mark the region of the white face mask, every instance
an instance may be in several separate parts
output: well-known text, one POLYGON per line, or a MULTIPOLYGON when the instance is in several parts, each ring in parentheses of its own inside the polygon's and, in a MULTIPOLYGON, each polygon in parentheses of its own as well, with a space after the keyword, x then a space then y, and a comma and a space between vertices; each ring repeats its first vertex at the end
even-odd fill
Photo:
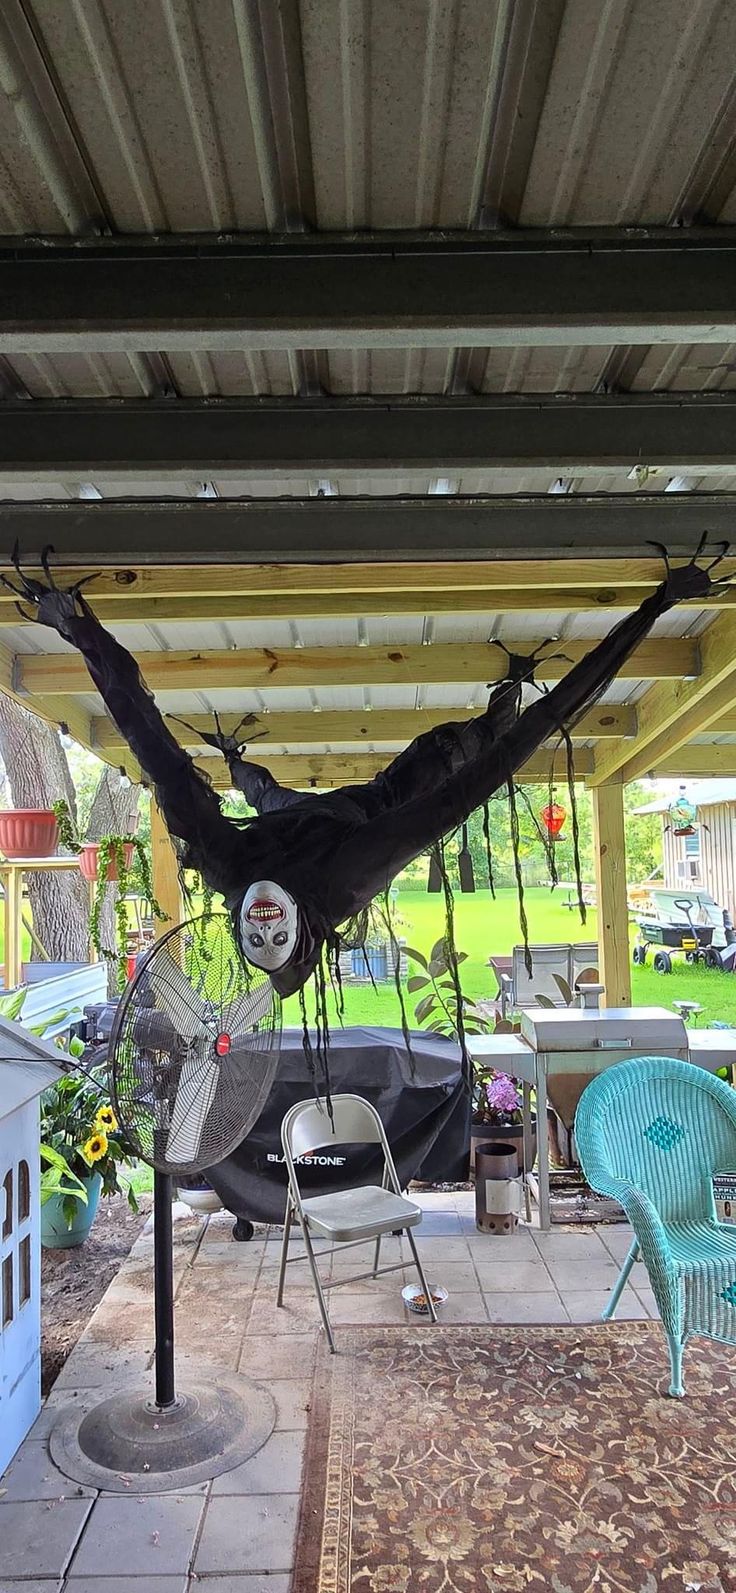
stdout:
POLYGON ((290 960, 296 947, 299 916, 297 905, 289 893, 273 881, 258 881, 250 886, 244 898, 240 914, 240 929, 243 954, 250 963, 267 971, 275 971, 284 967, 290 960))

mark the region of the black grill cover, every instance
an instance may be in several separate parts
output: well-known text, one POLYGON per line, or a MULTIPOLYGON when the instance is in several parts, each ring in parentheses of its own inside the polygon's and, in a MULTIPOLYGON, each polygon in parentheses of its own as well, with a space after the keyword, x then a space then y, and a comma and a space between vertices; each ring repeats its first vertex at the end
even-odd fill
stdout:
MULTIPOLYGON (((460 1181, 467 1178, 470 1128, 470 1099, 461 1077, 459 1048, 452 1042, 420 1032, 412 1035, 413 1069, 400 1030, 362 1027, 336 1031, 330 1041, 330 1067, 333 1093, 356 1093, 373 1103, 382 1118, 402 1186, 415 1176, 431 1181, 460 1181)), ((313 1096, 313 1088, 306 1071, 300 1031, 287 1031, 282 1035, 281 1062, 269 1099, 253 1129, 236 1151, 204 1175, 233 1215, 259 1222, 283 1222, 287 1181, 280 1136, 282 1118, 295 1102, 313 1096)), ((299 1184, 305 1194, 322 1194, 334 1188, 380 1182, 382 1168, 380 1147, 330 1146, 299 1162, 299 1184)))

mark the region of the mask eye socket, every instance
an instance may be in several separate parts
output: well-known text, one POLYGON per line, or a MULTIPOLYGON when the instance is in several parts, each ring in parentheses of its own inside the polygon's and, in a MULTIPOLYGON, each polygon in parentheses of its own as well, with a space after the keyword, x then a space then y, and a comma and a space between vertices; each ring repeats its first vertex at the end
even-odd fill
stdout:
POLYGON ((287 932, 283 931, 278 931, 273 938, 273 944, 276 946, 285 946, 288 942, 289 937, 287 932))
POLYGON ((260 934, 252 933, 248 937, 249 944, 255 948, 263 948, 265 943, 263 938, 260 934))

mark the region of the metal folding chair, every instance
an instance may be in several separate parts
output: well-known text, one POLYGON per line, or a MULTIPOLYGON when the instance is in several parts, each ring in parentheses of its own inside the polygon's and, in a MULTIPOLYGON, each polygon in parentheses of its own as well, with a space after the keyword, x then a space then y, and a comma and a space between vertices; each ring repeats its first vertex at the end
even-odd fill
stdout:
POLYGON ((282 1307, 287 1263, 302 1257, 288 1257, 291 1226, 296 1217, 300 1224, 324 1326, 332 1354, 336 1351, 324 1291, 401 1269, 412 1263, 397 1263, 379 1268, 382 1235, 405 1230, 432 1322, 438 1321, 411 1230, 423 1220, 421 1208, 403 1196, 381 1118, 371 1104, 355 1094, 344 1094, 332 1098, 333 1123, 324 1105, 314 1100, 298 1103, 288 1111, 282 1122, 281 1137, 289 1181, 279 1275, 277 1305, 282 1307), (345 1189, 303 1199, 299 1187, 296 1162, 301 1157, 331 1144, 379 1144, 384 1152, 382 1184, 345 1189), (317 1258, 375 1240, 372 1269, 344 1279, 322 1280, 317 1264, 317 1258), (314 1252, 313 1236, 330 1240, 330 1248, 314 1252))

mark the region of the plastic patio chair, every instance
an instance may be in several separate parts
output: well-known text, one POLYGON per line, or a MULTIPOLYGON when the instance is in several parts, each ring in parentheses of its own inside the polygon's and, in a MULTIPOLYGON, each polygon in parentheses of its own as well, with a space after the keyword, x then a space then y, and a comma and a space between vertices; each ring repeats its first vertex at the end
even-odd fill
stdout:
POLYGON ((323 1102, 311 1100, 295 1104, 282 1120, 281 1137, 289 1180, 279 1274, 277 1305, 282 1306, 287 1263, 301 1258, 287 1255, 291 1226, 295 1217, 300 1223, 324 1327, 332 1354, 336 1349, 325 1298, 325 1290, 405 1268, 406 1262, 379 1267, 381 1236, 405 1230, 432 1322, 438 1321, 411 1229, 422 1221, 421 1208, 403 1196, 382 1121, 371 1103, 352 1093, 332 1097, 332 1123, 323 1102), (345 1189, 303 1199, 299 1188, 296 1159, 327 1146, 343 1144, 380 1144, 384 1157, 382 1185, 345 1189), (344 1279, 322 1281, 316 1259, 371 1240, 376 1240, 372 1270, 344 1279), (313 1236, 331 1240, 330 1248, 315 1252, 312 1241, 313 1236))
POLYGON ((671 1369, 670 1395, 683 1395, 682 1366, 683 1347, 690 1335, 704 1335, 730 1344, 736 1343, 736 1227, 716 1220, 712 1175, 736 1169, 736 1096, 729 1086, 691 1063, 657 1057, 633 1059, 613 1066, 592 1080, 582 1095, 575 1118, 575 1138, 582 1168, 591 1187, 620 1201, 635 1234, 603 1318, 611 1319, 636 1259, 643 1256, 669 1345, 671 1369))

